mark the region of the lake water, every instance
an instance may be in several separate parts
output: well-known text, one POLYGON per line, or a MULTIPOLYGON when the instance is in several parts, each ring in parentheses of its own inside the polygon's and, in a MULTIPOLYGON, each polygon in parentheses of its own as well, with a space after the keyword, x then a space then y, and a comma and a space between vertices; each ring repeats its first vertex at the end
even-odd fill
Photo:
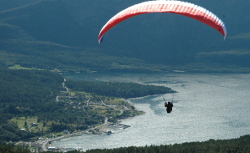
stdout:
POLYGON ((73 137, 53 142, 52 146, 63 147, 83 148, 84 150, 100 148, 113 148, 131 146, 137 146, 169 144, 198 141, 205 141, 211 139, 223 139, 236 138, 250 133, 250 74, 189 74, 185 73, 157 74, 98 74, 87 74, 65 75, 65 77, 77 80, 89 80, 114 81, 135 82, 139 83, 161 85, 169 87, 177 91, 179 93, 172 94, 156 95, 133 99, 128 100, 139 110, 143 110, 146 114, 139 116, 123 120, 121 123, 131 125, 131 127, 123 130, 117 130, 113 135, 85 135, 73 137), (163 97, 170 101, 174 97, 174 105, 172 113, 166 113, 163 100, 163 97))

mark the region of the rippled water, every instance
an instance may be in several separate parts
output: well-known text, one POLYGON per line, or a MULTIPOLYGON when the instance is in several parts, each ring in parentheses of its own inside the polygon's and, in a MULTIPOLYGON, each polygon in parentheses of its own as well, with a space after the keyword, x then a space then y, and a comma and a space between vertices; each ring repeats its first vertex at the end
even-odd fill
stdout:
POLYGON ((221 139, 236 138, 243 135, 250 134, 250 74, 196 74, 175 73, 171 74, 91 74, 85 75, 81 74, 75 75, 66 75, 66 78, 86 80, 95 80, 110 81, 108 80, 122 81, 161 85, 170 87, 178 92, 174 94, 157 95, 133 99, 129 100, 138 110, 142 110, 147 113, 143 115, 123 120, 121 123, 131 125, 131 127, 124 130, 118 130, 114 135, 84 135, 65 139, 55 142, 51 145, 59 147, 70 147, 87 149, 106 148, 113 148, 129 146, 139 146, 152 145, 169 144, 196 141, 203 141, 211 139, 221 139), (163 96, 168 100, 174 99, 174 106, 171 114, 167 114, 163 105, 163 96))

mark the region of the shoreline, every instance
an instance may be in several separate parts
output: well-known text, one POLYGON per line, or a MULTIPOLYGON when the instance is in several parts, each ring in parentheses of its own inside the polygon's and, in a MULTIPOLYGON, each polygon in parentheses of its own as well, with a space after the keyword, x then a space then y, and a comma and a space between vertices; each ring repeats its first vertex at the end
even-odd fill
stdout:
MULTIPOLYGON (((114 134, 115 134, 115 132, 119 130, 123 130, 128 128, 132 126, 130 125, 122 124, 120 119, 117 123, 109 122, 107 120, 107 118, 106 118, 104 123, 95 127, 90 128, 85 130, 71 133, 67 134, 51 139, 44 141, 44 143, 42 145, 42 150, 44 151, 48 151, 48 148, 51 147, 56 149, 63 150, 63 148, 57 148, 53 147, 52 142, 57 141, 58 141, 72 137, 84 135, 84 134, 89 135, 99 135, 104 134, 106 133, 107 135, 114 134)), ((76 149, 78 148, 73 148, 76 149)), ((136 117, 135 115, 134 117, 136 117)))

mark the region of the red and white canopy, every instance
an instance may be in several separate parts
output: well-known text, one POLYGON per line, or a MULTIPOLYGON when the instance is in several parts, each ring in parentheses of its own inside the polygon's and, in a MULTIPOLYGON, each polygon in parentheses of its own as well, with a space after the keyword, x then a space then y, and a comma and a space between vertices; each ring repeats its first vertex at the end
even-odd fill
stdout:
POLYGON ((192 18, 197 20, 213 28, 219 32, 220 32, 226 39, 227 33, 225 25, 221 19, 220 19, 214 14, 206 9, 202 7, 188 2, 176 1, 146 1, 148 2, 143 2, 129 7, 123 10, 111 18, 102 28, 98 36, 98 42, 101 43, 102 41, 103 35, 110 29, 119 23, 131 17, 142 14, 149 13, 171 13, 178 14, 192 18))

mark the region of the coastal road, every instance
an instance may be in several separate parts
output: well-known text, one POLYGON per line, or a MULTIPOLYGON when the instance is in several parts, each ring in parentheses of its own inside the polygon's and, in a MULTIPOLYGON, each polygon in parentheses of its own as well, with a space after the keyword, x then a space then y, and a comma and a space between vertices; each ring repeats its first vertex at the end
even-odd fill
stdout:
POLYGON ((42 151, 47 151, 47 145, 50 140, 46 140, 42 142, 42 151))

